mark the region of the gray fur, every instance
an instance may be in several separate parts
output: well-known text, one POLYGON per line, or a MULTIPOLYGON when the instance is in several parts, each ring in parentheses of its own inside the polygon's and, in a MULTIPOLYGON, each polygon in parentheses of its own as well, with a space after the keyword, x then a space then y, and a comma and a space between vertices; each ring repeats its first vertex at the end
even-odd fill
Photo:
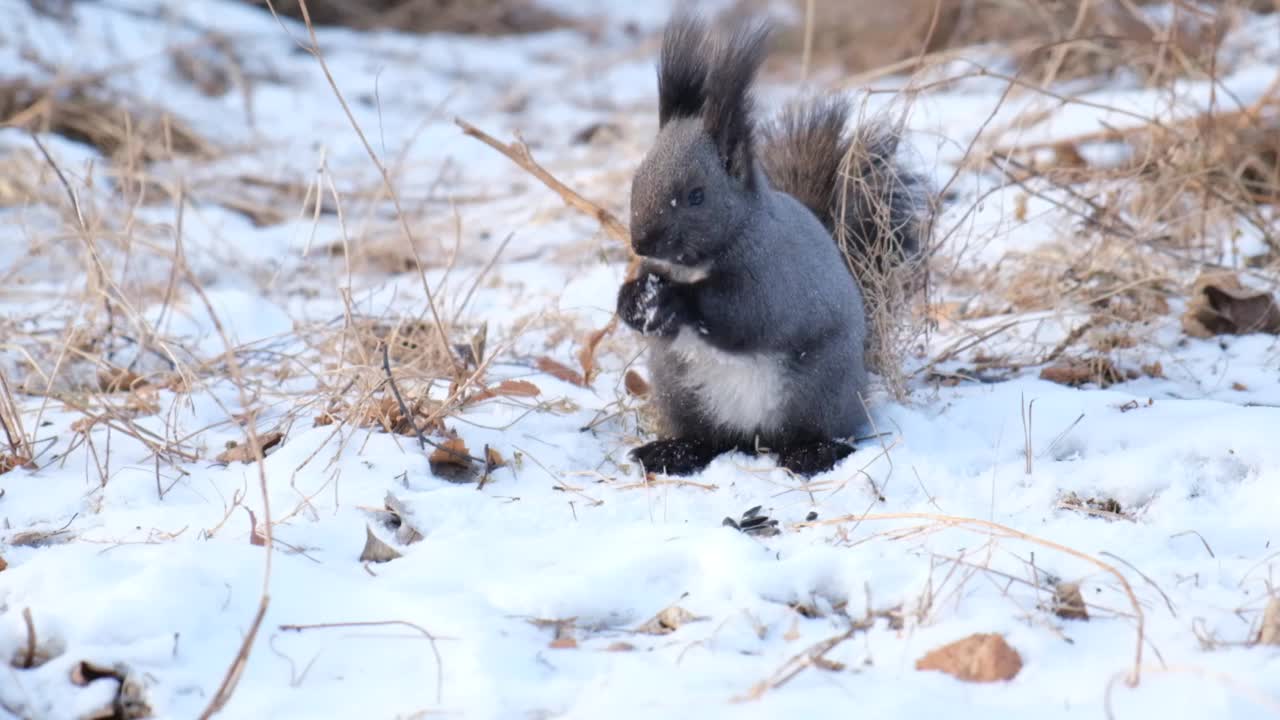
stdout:
MULTIPOLYGON (((665 112, 656 141, 636 172, 632 185, 631 230, 634 251, 646 258, 641 277, 622 286, 618 311, 650 344, 649 361, 658 405, 670 435, 724 448, 753 443, 777 449, 854 436, 866 421, 863 399, 868 381, 863 354, 867 323, 862 294, 831 234, 833 205, 841 151, 872 136, 843 133, 848 109, 835 101, 810 115, 795 115, 764 136, 767 163, 756 157, 750 95, 752 81, 762 61, 767 27, 742 25, 717 46, 703 33, 699 22, 682 15, 667 32, 662 55, 664 66, 681 59, 707 77, 699 103, 664 101, 664 107, 700 107, 698 116, 665 112)), ((915 239, 907 228, 904 245, 915 239)))

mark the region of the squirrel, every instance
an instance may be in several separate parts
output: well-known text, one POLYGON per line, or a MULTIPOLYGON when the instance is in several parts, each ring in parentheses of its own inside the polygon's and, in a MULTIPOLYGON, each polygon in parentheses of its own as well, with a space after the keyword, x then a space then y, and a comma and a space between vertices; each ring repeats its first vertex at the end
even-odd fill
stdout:
POLYGON ((792 102, 770 126, 755 128, 751 85, 767 53, 768 23, 744 23, 714 39, 701 18, 681 12, 667 23, 658 64, 659 135, 632 178, 630 225, 632 249, 642 259, 637 276, 621 285, 617 300, 618 316, 646 339, 655 400, 668 436, 633 449, 630 456, 646 470, 675 476, 697 473, 724 451, 774 452, 780 465, 805 478, 831 469, 854 450, 853 438, 866 422, 868 314, 859 282, 835 238, 842 231, 850 252, 865 254, 888 246, 887 257, 872 260, 898 261, 919 255, 925 240, 923 180, 896 164, 899 135, 881 123, 848 130, 850 103, 839 95, 792 102))

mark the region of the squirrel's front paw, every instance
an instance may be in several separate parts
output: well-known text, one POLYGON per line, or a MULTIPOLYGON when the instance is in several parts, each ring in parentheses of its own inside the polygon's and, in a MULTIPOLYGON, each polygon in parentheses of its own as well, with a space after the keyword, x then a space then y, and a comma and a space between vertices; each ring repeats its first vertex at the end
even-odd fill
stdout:
POLYGON ((680 308, 678 296, 670 282, 652 273, 645 273, 640 276, 623 284, 619 292, 617 310, 620 318, 631 327, 644 335, 665 337, 673 335, 678 331, 680 322, 680 308))

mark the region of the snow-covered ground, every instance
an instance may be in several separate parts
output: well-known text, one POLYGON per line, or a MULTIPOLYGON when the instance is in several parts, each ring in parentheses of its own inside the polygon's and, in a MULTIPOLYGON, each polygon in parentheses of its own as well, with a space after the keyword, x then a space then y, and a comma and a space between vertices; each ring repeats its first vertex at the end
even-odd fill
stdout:
MULTIPOLYGON (((506 141, 519 134, 557 177, 624 217, 629 176, 654 132, 653 35, 669 4, 559 6, 590 18, 592 28, 493 38, 319 30, 320 49, 358 126, 390 171, 426 271, 420 275, 389 204, 368 202, 382 180, 297 25, 227 0, 76 2, 71 24, 4 0, 0 77, 67 84, 100 75, 123 96, 162 106, 218 147, 211 158, 178 157, 147 168, 160 184, 185 187, 181 213, 170 195, 126 203, 118 191, 129 180, 92 148, 49 132, 40 136, 90 219, 81 232, 63 189, 26 131, 0 128, 0 161, 24 158, 33 175, 9 179, 44 188, 47 203, 0 203, 0 370, 33 393, 16 395, 39 456, 0 477, 0 718, 81 718, 111 705, 117 680, 74 681, 80 662, 126 674, 156 718, 196 718, 214 697, 254 620, 266 583, 267 611, 223 717, 642 717, 1255 718, 1280 716, 1280 648, 1251 644, 1280 577, 1280 344, 1273 335, 1185 338, 1176 298, 1142 344, 1113 351, 1125 368, 1160 362, 1164 375, 1078 389, 1040 380, 1035 366, 996 383, 939 384, 917 375, 904 402, 877 396, 873 414, 880 433, 833 471, 805 484, 760 458, 725 456, 690 481, 645 480, 626 461, 641 404, 622 388, 640 345, 624 330, 603 341, 589 388, 538 371, 538 357, 572 366, 585 337, 608 322, 627 259, 615 241, 495 151, 460 132, 457 116, 506 141), (489 399, 444 419, 475 454, 487 445, 509 461, 481 487, 438 479, 412 438, 323 421, 314 373, 335 371, 337 347, 310 344, 318 326, 356 314, 427 319, 423 277, 466 335, 486 322, 492 363, 483 384, 524 379, 540 394, 489 399), (86 394, 87 366, 64 330, 101 328, 93 257, 99 257, 115 296, 135 303, 114 320, 162 337, 137 362, 141 373, 190 366, 188 383, 147 393, 154 406, 124 413, 125 394, 86 394), (1025 663, 1009 683, 973 684, 913 667, 927 651, 975 632, 1001 633, 1025 663), (261 225, 219 201, 251 179, 316 186, 340 216, 264 195, 288 220, 261 225), (215 461, 228 442, 246 441, 233 416, 256 412, 258 433, 284 432, 262 465, 215 461), (226 93, 206 95, 174 71, 178 49, 230 72, 226 93), (1052 612, 1056 582, 1079 583, 1090 620, 1065 619, 1052 612), (721 524, 755 506, 778 522, 778 535, 748 535, 721 524), (379 511, 391 495, 423 539, 401 544, 379 511), (403 555, 387 563, 360 562, 368 527, 403 555), (224 363, 225 338, 238 348, 244 393, 224 363), (52 349, 47 363, 35 374, 22 358, 32 347, 52 349), (84 427, 103 399, 116 403, 115 419, 84 427), (204 297, 173 266, 178 247, 204 297), (272 518, 270 569, 259 526, 272 518), (1069 498, 1116 501, 1090 513, 1069 498), (805 662, 825 640, 846 636, 818 659, 805 662), (1126 684, 1140 650, 1141 682, 1126 684), (574 139, 599 124, 594 141, 574 139)), ((985 76, 917 96, 911 107, 912 155, 925 172, 944 184, 975 134, 1053 104, 1031 92, 1000 102, 1004 84, 985 76)), ((970 212, 990 181, 964 172, 942 223, 973 266, 1061 239, 1071 224, 1049 203, 1001 189, 970 212)), ((1118 79, 1027 131, 1027 141, 1134 121, 1107 107, 1168 113, 1167 97, 1118 79)), ((1274 13, 1236 37, 1238 57, 1218 91, 1251 103, 1275 76, 1280 20, 1274 13)), ((1076 321, 1054 313, 970 348, 942 369, 963 368, 973 352, 1036 341, 1051 349, 1076 321)), ((974 328, 1011 320, 1000 315, 938 330, 909 362, 919 368, 974 328)), ((767 106, 793 92, 772 75, 761 96, 767 106)), ((1208 86, 1189 82, 1176 93, 1189 104, 1208 96, 1208 86)), ((129 364, 138 343, 116 347, 114 363, 129 364)))

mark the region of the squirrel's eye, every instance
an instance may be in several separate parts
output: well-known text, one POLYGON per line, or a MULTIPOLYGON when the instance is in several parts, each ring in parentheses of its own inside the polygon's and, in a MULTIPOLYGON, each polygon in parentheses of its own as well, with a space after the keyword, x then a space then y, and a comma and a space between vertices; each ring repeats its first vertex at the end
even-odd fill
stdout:
POLYGON ((689 191, 687 200, 689 205, 694 206, 702 204, 704 197, 704 191, 702 187, 698 187, 689 191))

